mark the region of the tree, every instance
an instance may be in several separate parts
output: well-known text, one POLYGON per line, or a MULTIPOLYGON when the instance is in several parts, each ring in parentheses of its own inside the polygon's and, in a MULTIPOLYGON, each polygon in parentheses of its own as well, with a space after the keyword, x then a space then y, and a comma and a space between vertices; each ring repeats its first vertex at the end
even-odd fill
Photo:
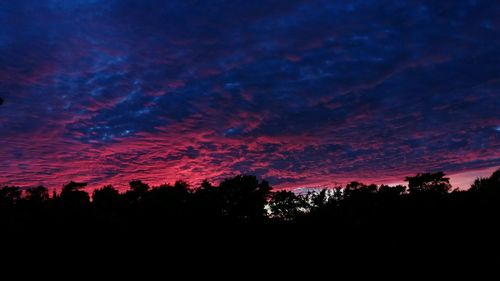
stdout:
POLYGON ((18 188, 20 187, 11 186, 13 187, 5 186, 4 187, 0 189, 0 205, 3 206, 12 206, 14 205, 21 200, 22 191, 18 188))
POLYGON ((172 188, 173 193, 178 197, 186 197, 189 193, 189 185, 187 182, 180 180, 175 182, 173 187, 172 188))
POLYGON ((145 195, 146 195, 150 188, 148 184, 144 183, 140 180, 134 180, 129 183, 129 185, 131 189, 126 192, 125 196, 129 202, 129 203, 136 204, 141 201, 142 201, 145 195))
POLYGON ((479 212, 479 217, 486 221, 489 218, 495 220, 497 219, 497 215, 500 211, 500 169, 493 173, 490 177, 484 178, 479 178, 474 181, 467 193, 470 200, 468 201, 474 212, 479 212))
POLYGON ((318 191, 309 192, 306 196, 309 203, 309 208, 313 210, 321 208, 328 204, 328 203, 330 199, 331 192, 327 192, 330 191, 326 189, 322 189, 322 190, 318 192, 318 191))
MULTIPOLYGON (((177 181, 174 185, 166 184, 161 185, 157 187, 152 188, 144 197, 143 201, 143 205, 153 212, 161 212, 161 214, 167 215, 171 218, 177 217, 175 218, 184 217, 186 214, 186 204, 190 195, 189 186, 186 182, 182 181, 177 181)), ((157 213, 152 215, 158 215, 157 213)))
POLYGON ((369 185, 365 185, 365 184, 358 182, 354 181, 348 184, 347 184, 344 190, 344 197, 349 198, 356 197, 360 198, 361 197, 366 198, 364 197, 369 197, 377 193, 377 186, 373 184, 369 185))
POLYGON ((305 209, 307 205, 303 197, 294 193, 290 191, 282 190, 283 191, 274 192, 271 196, 269 203, 270 208, 272 216, 278 218, 289 221, 294 219, 298 217, 305 209))
POLYGON ((266 180, 259 183, 259 182, 255 176, 245 175, 239 175, 232 178, 229 178, 220 183, 218 190, 222 200, 223 208, 222 213, 226 216, 239 219, 256 219, 264 217, 266 212, 264 207, 267 202, 267 198, 271 190, 271 188, 266 180))
POLYGON ((129 185, 132 191, 133 191, 139 194, 143 194, 147 192, 149 189, 149 185, 144 183, 140 180, 130 181, 129 185))
POLYGON ((451 185, 449 182, 449 178, 445 177, 445 173, 441 172, 434 173, 419 173, 413 177, 406 177, 405 179, 408 183, 408 188, 410 193, 412 194, 425 192, 429 193, 442 194, 446 194, 451 189, 451 185))
POLYGON ((49 196, 48 189, 42 186, 37 187, 26 190, 27 196, 27 200, 32 203, 36 204, 45 202, 49 200, 49 196))
POLYGON ((110 185, 107 185, 99 189, 94 190, 92 196, 93 201, 93 205, 101 209, 108 210, 114 209, 115 208, 119 206, 121 199, 119 192, 114 187, 110 185))
POLYGON ((200 190, 211 190, 214 186, 206 179, 204 180, 203 181, 200 186, 200 190))
POLYGON ((481 192, 500 192, 500 169, 497 169, 491 176, 487 178, 477 178, 471 186, 470 191, 476 192, 480 191, 481 192))
POLYGON ((387 185, 381 185, 378 189, 378 194, 381 196, 385 198, 397 198, 403 194, 406 190, 406 187, 402 185, 391 186, 387 185))
POLYGON ((195 216, 201 219, 219 219, 222 217, 223 209, 223 202, 222 197, 217 186, 212 185, 209 181, 205 179, 198 188, 196 188, 193 194, 191 202, 191 206, 195 216))
POLYGON ((71 182, 64 186, 62 190, 59 198, 64 202, 67 207, 83 207, 89 204, 90 198, 88 193, 80 189, 84 188, 88 183, 80 183, 71 181, 71 182))

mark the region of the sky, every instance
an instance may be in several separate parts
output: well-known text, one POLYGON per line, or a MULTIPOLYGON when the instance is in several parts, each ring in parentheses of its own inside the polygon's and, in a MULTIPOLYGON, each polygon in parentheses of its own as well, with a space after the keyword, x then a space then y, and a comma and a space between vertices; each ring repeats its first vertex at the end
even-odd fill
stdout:
POLYGON ((446 171, 455 182, 465 188, 477 175, 486 175, 500 166, 500 2, 493 0, 392 1, 278 0, 259 1, 189 0, 57 0, 35 1, 0 1, 0 96, 6 101, 0 107, 0 184, 59 187, 71 180, 84 181, 96 186, 112 184, 120 188, 135 178, 155 185, 180 179, 195 184, 205 178, 216 182, 239 173, 254 174, 278 188, 318 187, 358 180, 368 183, 394 183, 418 172, 446 171))

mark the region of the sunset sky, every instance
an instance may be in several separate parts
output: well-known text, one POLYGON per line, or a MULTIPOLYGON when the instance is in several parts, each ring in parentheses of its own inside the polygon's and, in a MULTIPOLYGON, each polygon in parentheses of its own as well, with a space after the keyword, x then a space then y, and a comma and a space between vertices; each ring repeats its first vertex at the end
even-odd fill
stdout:
POLYGON ((368 183, 398 183, 406 176, 421 172, 442 170, 453 176, 454 183, 463 187, 477 176, 488 174, 500 166, 500 5, 497 0, 367 1, 304 0, 232 1, 75 0, 17 1, 0 1, 0 95, 5 101, 0 107, 0 184, 59 187, 71 180, 87 182, 95 187, 110 183, 122 189, 133 178, 156 184, 182 179, 195 184, 205 178, 215 181, 240 173, 256 174, 278 188, 314 187, 359 180, 368 183))

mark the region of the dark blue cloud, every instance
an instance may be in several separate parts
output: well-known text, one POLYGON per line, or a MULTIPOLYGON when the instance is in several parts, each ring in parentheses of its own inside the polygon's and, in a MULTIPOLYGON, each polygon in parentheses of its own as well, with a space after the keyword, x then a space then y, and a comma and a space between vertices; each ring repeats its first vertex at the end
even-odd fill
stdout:
POLYGON ((117 181, 127 179, 122 173, 139 173, 151 180, 196 172, 215 179, 237 172, 250 172, 272 179, 272 183, 291 185, 324 183, 333 178, 344 180, 360 177, 387 182, 416 171, 440 169, 459 172, 500 165, 499 100, 500 82, 500 5, 495 1, 222 1, 154 1, 55 0, 51 1, 13 1, 0 3, 0 93, 6 101, 0 112, 0 153, 5 156, 0 168, 9 172, 3 179, 35 177, 39 181, 51 182, 50 173, 62 177, 80 175, 91 181, 117 181), (84 171, 62 165, 57 159, 88 163, 95 160, 100 168, 84 171))

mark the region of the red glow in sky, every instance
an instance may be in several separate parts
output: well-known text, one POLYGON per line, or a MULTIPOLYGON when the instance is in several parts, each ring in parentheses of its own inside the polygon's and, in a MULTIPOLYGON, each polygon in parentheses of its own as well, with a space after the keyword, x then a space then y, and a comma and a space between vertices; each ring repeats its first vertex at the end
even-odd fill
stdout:
POLYGON ((500 166, 500 79, 500 25, 497 8, 479 1, 433 1, 438 3, 406 1, 397 5, 385 5, 379 1, 323 1, 277 0, 262 6, 251 1, 227 1, 216 5, 210 1, 166 1, 146 0, 135 6, 129 1, 5 1, 0 4, 0 95, 5 101, 0 110, 0 184, 58 187, 70 181, 84 181, 95 187, 110 183, 123 189, 131 179, 139 179, 154 185, 181 179, 195 184, 206 178, 215 181, 240 173, 254 174, 278 188, 329 186, 354 180, 370 183, 394 183, 419 172, 446 171, 456 186, 466 188, 475 177, 489 173, 500 166))

